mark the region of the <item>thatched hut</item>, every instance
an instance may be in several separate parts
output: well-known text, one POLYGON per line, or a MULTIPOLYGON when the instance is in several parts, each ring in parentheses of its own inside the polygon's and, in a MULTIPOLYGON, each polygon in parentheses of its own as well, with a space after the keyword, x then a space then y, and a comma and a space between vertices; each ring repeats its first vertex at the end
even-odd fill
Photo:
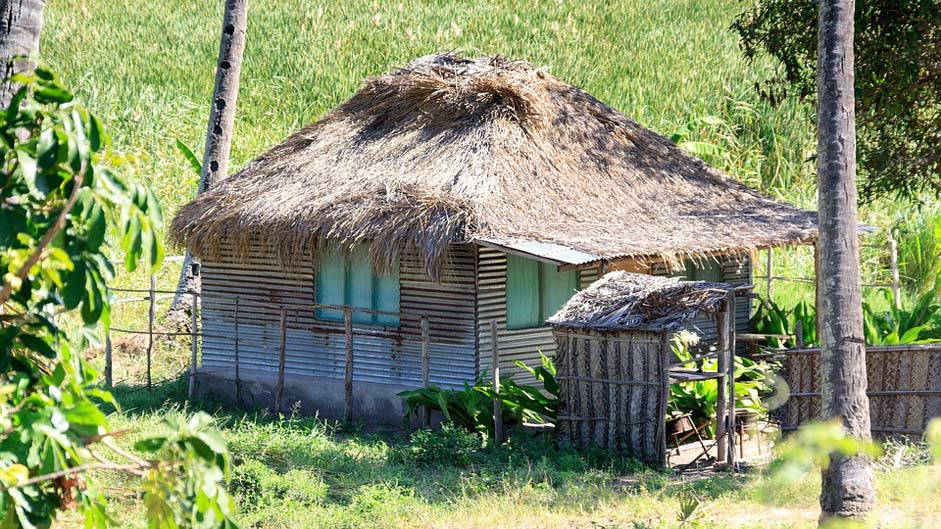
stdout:
POLYGON ((684 280, 617 271, 609 273, 572 297, 547 323, 553 328, 557 347, 556 365, 560 391, 558 432, 561 442, 582 448, 596 446, 651 462, 665 463, 667 441, 666 420, 670 380, 720 378, 717 412, 722 418, 731 404, 726 390, 732 358, 730 304, 738 287, 731 284, 684 280), (714 317, 724 329, 712 354, 718 356, 720 369, 714 374, 682 369, 671 348, 671 335, 696 318, 714 317))
MULTIPOLYGON (((430 322, 430 379, 443 386, 473 380, 490 361, 490 320, 497 320, 500 361, 511 370, 515 360, 529 361, 553 350, 552 334, 543 321, 579 288, 593 282, 607 266, 739 283, 751 282, 750 251, 814 240, 816 215, 763 197, 579 89, 527 63, 500 58, 466 59, 448 53, 419 58, 405 67, 371 79, 350 100, 265 153, 237 173, 183 207, 173 220, 171 233, 202 260, 204 341, 200 373, 205 380, 232 379, 235 320, 239 320, 241 376, 269 384, 279 365, 279 306, 287 306, 285 369, 289 383, 306 402, 328 401, 345 364, 342 306, 359 307, 353 316, 354 379, 374 405, 399 406, 391 394, 420 382, 421 315, 430 322)), ((367 411, 373 405, 365 400, 356 405, 367 411)))

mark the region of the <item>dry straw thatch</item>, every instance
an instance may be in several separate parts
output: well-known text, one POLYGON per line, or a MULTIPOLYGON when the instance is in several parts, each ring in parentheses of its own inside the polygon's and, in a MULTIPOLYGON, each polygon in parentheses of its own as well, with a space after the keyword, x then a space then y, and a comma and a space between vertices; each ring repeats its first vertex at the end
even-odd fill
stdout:
POLYGON ((276 146, 215 188, 184 206, 172 222, 172 235, 204 259, 218 257, 223 247, 231 244, 242 257, 253 240, 266 241, 284 260, 331 245, 346 249, 369 242, 375 266, 383 268, 396 260, 403 246, 415 245, 432 272, 440 265, 450 243, 487 239, 550 242, 606 258, 678 259, 812 241, 816 236, 816 215, 774 201, 721 174, 665 138, 650 131, 586 93, 525 62, 495 58, 465 59, 448 53, 423 57, 394 72, 373 78, 347 102, 276 146))
POLYGON ((577 293, 554 315, 547 321, 548 325, 602 331, 633 329, 652 331, 674 330, 699 314, 711 314, 718 311, 723 300, 727 299, 735 286, 727 284, 698 281, 682 281, 678 278, 665 277, 617 271, 608 273, 585 289, 577 293))

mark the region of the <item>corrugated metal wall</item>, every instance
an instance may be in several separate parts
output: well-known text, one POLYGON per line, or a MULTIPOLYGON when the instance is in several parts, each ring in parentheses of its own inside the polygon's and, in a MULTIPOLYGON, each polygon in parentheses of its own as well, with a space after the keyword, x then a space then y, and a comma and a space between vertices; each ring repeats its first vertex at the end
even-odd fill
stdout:
MULTIPOLYGON (((752 285, 752 269, 750 256, 747 252, 742 254, 728 255, 720 258, 722 269, 722 281, 734 285, 752 285)), ((748 323, 752 312, 752 299, 743 293, 736 298, 735 311, 736 333, 745 333, 749 331, 748 323)), ((699 316, 686 326, 695 331, 707 340, 714 340, 716 335, 716 328, 714 319, 709 316, 699 316)), ((675 272, 671 272, 662 264, 656 264, 653 268, 654 275, 665 276, 677 275, 675 272)))
MULTIPOLYGON (((342 323, 315 320, 312 305, 315 301, 314 262, 309 256, 298 260, 302 265, 282 265, 273 253, 258 245, 251 250, 248 259, 236 265, 231 255, 224 255, 221 262, 204 262, 202 266, 203 303, 202 312, 204 332, 202 366, 206 369, 232 369, 234 362, 234 320, 235 298, 239 297, 239 353, 241 369, 277 372, 280 341, 279 306, 288 306, 285 373, 289 376, 344 377, 345 337, 342 323)), ((421 381, 421 341, 420 318, 422 314, 429 316, 431 342, 430 355, 430 377, 432 382, 444 386, 461 386, 465 380, 473 380, 476 371, 475 344, 475 281, 473 248, 467 244, 453 247, 441 280, 436 282, 423 273, 420 261, 415 253, 407 253, 401 257, 400 275, 401 328, 354 324, 354 381, 367 381, 419 386, 421 381)))
MULTIPOLYGON (((508 330, 506 326, 506 254, 491 248, 477 247, 478 268, 477 281, 478 302, 477 306, 481 372, 490 371, 492 344, 490 328, 490 322, 496 319, 498 328, 498 344, 500 359, 501 377, 513 377, 515 381, 531 383, 533 378, 516 366, 514 362, 519 361, 531 366, 539 365, 539 351, 553 358, 555 352, 555 343, 550 327, 542 327, 530 329, 508 330)), ((580 288, 584 288, 599 277, 599 269, 580 270, 580 288)))
MULTIPOLYGON (((496 250, 468 245, 453 245, 442 279, 434 281, 423 272, 420 258, 413 252, 402 254, 400 272, 401 328, 354 324, 354 380, 416 386, 420 385, 421 315, 426 314, 430 320, 431 344, 430 381, 443 386, 460 386, 490 368, 490 320, 497 320, 502 374, 523 381, 532 381, 513 364, 518 360, 530 365, 538 364, 539 351, 553 357, 556 345, 549 327, 519 330, 506 330, 506 254, 496 250)), ((295 265, 282 265, 274 254, 259 244, 252 248, 247 259, 237 264, 231 255, 224 255, 220 262, 204 262, 202 268, 203 299, 202 313, 204 334, 202 364, 207 369, 231 370, 234 364, 234 299, 239 298, 239 354, 242 371, 277 372, 280 341, 279 306, 287 306, 286 375, 343 378, 345 343, 342 323, 321 321, 314 319, 315 285, 313 258, 306 256, 295 265)), ((751 283, 751 267, 748 254, 727 257, 722 261, 724 281, 735 284, 751 283)), ((746 332, 751 309, 751 299, 740 297, 735 308, 738 332, 746 332)), ((600 277, 598 268, 580 270, 580 284, 582 289, 600 277)), ((700 318, 693 323, 706 337, 714 337, 714 324, 710 318, 700 318)), ((653 273, 668 276, 666 268, 657 266, 653 273)))

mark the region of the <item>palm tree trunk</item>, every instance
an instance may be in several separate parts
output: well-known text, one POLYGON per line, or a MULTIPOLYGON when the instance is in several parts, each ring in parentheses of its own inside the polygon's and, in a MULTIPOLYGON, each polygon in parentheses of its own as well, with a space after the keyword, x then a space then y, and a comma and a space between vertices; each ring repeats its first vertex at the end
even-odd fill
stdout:
MULTIPOLYGON (((28 61, 13 60, 13 58, 23 56, 35 56, 39 51, 41 28, 42 30, 45 0, 0 0, 0 62, 2 62, 2 74, 0 80, 5 80, 14 74, 28 67, 28 61)), ((3 82, 0 86, 0 108, 6 109, 16 91, 17 87, 11 83, 3 82)))
MULTIPOLYGON (((818 301, 820 305, 822 409, 825 418, 839 417, 849 435, 862 439, 870 439, 870 423, 861 302, 861 285, 857 215, 854 73, 854 0, 820 0, 818 20, 818 153, 817 157, 819 218, 818 267, 818 301)), ((822 520, 832 517, 860 518, 871 510, 874 503, 874 486, 870 460, 864 457, 844 457, 834 455, 828 468, 823 471, 820 501, 822 520)))
MULTIPOLYGON (((203 161, 199 183, 198 194, 210 189, 227 175, 242 60, 246 41, 248 6, 248 0, 228 0, 225 5, 215 82, 208 123, 203 161)), ((188 291, 200 291, 199 277, 193 275, 192 255, 187 251, 181 271, 176 295, 166 317, 169 322, 184 326, 191 320, 187 317, 193 297, 182 293, 188 291)))

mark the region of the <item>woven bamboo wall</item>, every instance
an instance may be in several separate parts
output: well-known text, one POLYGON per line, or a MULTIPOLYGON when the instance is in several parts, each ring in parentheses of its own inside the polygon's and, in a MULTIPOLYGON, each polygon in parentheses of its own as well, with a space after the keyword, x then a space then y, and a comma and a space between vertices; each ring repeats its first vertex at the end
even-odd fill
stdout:
MULTIPOLYGON (((922 435, 929 419, 941 417, 941 343, 932 345, 872 347, 867 348, 866 357, 872 433, 877 437, 896 435, 922 435)), ((819 349, 791 350, 785 355, 784 372, 791 393, 785 407, 783 430, 793 429, 808 421, 820 418, 820 404, 819 349)))
POLYGON ((665 368, 669 362, 665 355, 670 353, 664 334, 649 332, 639 332, 603 334, 591 331, 555 329, 556 363, 560 385, 559 432, 561 442, 577 448, 596 446, 650 462, 662 463, 665 459, 664 422, 668 384, 665 368))

